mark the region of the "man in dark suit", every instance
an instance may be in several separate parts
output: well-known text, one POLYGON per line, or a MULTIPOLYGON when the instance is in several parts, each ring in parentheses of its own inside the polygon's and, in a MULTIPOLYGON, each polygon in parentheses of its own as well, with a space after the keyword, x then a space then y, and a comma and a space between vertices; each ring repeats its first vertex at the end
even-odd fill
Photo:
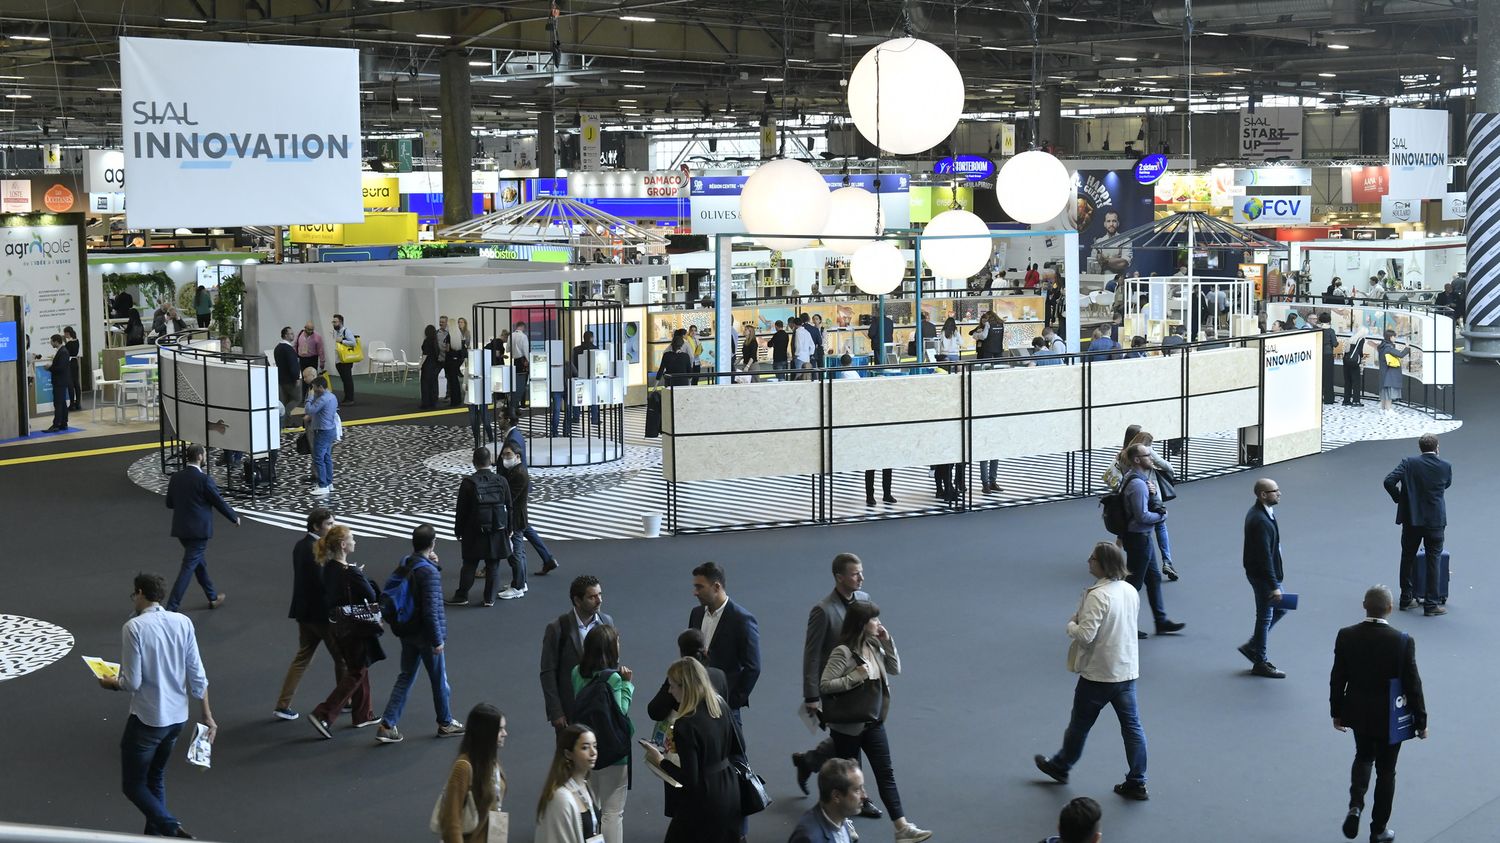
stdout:
POLYGON ((1284 615, 1286 610, 1278 605, 1282 597, 1281 584, 1284 576, 1279 529, 1274 510, 1280 499, 1280 490, 1276 482, 1263 477, 1254 483, 1256 501, 1247 514, 1244 522, 1243 565, 1255 597, 1256 617, 1254 634, 1250 640, 1238 648, 1239 652, 1251 662, 1253 675, 1271 678, 1285 678, 1285 674, 1267 660, 1267 641, 1270 630, 1284 615))
POLYGON ((788 843, 836 843, 840 841, 857 840, 851 818, 860 813, 860 805, 869 801, 864 788, 864 780, 858 762, 850 759, 834 758, 820 767, 818 773, 819 803, 804 813, 788 839, 788 843))
POLYGON ((571 610, 550 623, 544 631, 540 669, 540 676, 547 718, 556 729, 561 730, 567 726, 574 698, 571 673, 581 659, 584 638, 595 627, 601 625, 615 626, 612 618, 600 610, 602 603, 602 587, 595 576, 583 575, 574 579, 570 587, 571 610))
POLYGON ((690 612, 689 627, 701 630, 707 639, 709 664, 724 671, 728 684, 729 695, 727 701, 737 725, 741 720, 740 709, 748 705, 750 695, 760 675, 760 644, 757 621, 754 616, 729 598, 725 589, 725 571, 714 562, 706 562, 693 569, 693 591, 700 604, 690 612))
POLYGON ((876 364, 883 364, 889 362, 885 358, 885 346, 892 341, 894 329, 894 320, 888 315, 881 317, 878 312, 873 317, 867 331, 867 336, 871 344, 873 358, 872 362, 876 364))
POLYGON ((1331 313, 1323 312, 1318 315, 1318 326, 1321 332, 1322 362, 1322 400, 1325 405, 1331 405, 1335 403, 1335 359, 1334 351, 1338 341, 1337 335, 1331 324, 1331 313))
POLYGON ((1373 763, 1377 776, 1370 826, 1370 843, 1391 843, 1396 836, 1387 826, 1395 791, 1395 770, 1401 743, 1390 743, 1390 679, 1399 678, 1417 738, 1427 739, 1427 713, 1415 655, 1415 642, 1405 633, 1390 627, 1387 620, 1393 609, 1392 594, 1383 586, 1374 586, 1366 592, 1363 605, 1367 616, 1363 622, 1341 629, 1336 637, 1335 656, 1330 678, 1330 706, 1334 729, 1354 731, 1356 753, 1351 772, 1350 804, 1342 829, 1345 837, 1353 840, 1357 834, 1373 763))
POLYGON ((307 532, 294 546, 292 557, 294 578, 292 599, 288 617, 297 622, 299 638, 298 650, 287 671, 273 715, 284 720, 296 720, 300 714, 290 707, 296 690, 319 645, 325 646, 333 660, 337 682, 342 676, 344 669, 338 648, 329 634, 328 616, 322 582, 322 569, 316 564, 314 550, 316 543, 335 524, 331 510, 317 506, 309 512, 306 524, 307 532))
MULTIPOLYGON (((71 374, 72 369, 71 360, 64 338, 61 334, 53 334, 49 340, 54 351, 54 356, 51 362, 45 365, 52 377, 52 384, 54 403, 54 415, 52 423, 45 431, 49 433, 62 431, 67 428, 70 402, 71 374)), ((36 355, 36 359, 42 359, 42 355, 36 355)))
POLYGON ((240 523, 238 514, 221 496, 215 482, 204 470, 205 450, 201 444, 188 444, 183 452, 186 466, 171 477, 166 496, 166 506, 173 511, 171 536, 179 540, 184 550, 180 571, 165 607, 169 611, 177 611, 189 583, 195 576, 204 590, 211 609, 215 609, 224 603, 225 595, 216 591, 206 569, 205 555, 207 542, 213 536, 213 509, 217 510, 236 527, 240 523))
POLYGON ((1385 478, 1383 486, 1397 506, 1396 523, 1402 525, 1400 576, 1400 609, 1409 609, 1421 601, 1426 617, 1446 614, 1446 608, 1438 602, 1440 595, 1439 584, 1440 560, 1444 545, 1446 521, 1445 491, 1452 483, 1452 466, 1438 456, 1439 446, 1437 437, 1429 433, 1419 437, 1420 456, 1404 458, 1385 478), (1414 594, 1414 578, 1417 547, 1425 544, 1425 594, 1414 594))
MULTIPOLYGON (((835 556, 832 563, 834 590, 811 609, 808 619, 803 652, 803 685, 804 704, 810 714, 816 715, 821 712, 820 679, 830 651, 837 645, 849 604, 856 600, 870 600, 868 594, 860 588, 864 581, 861 558, 851 553, 842 553, 835 556)), ((804 753, 794 753, 792 758, 797 775, 797 781, 804 793, 808 793, 807 780, 820 770, 828 759, 838 757, 830 736, 824 739, 817 747, 804 753)), ((879 819, 883 814, 867 797, 860 808, 860 816, 879 819)))
POLYGON ((294 334, 289 325, 281 329, 280 340, 273 351, 274 362, 277 369, 279 399, 283 407, 282 414, 283 424, 289 416, 292 408, 301 403, 299 383, 301 375, 301 367, 293 341, 294 334))

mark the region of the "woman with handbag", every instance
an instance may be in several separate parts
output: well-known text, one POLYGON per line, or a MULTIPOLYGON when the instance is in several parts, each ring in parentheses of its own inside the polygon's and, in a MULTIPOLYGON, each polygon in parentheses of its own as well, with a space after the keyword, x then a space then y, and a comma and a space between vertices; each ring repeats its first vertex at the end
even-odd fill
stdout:
POLYGON ((353 719, 356 729, 381 722, 372 710, 368 668, 386 657, 378 639, 383 631, 376 587, 365 575, 362 568, 348 560, 357 545, 351 530, 346 525, 336 524, 315 544, 315 560, 321 567, 330 624, 330 631, 346 669, 332 693, 313 710, 310 721, 322 738, 332 739, 331 728, 346 704, 352 704, 353 719))
POLYGON ((829 730, 838 756, 858 761, 861 750, 868 756, 882 802, 895 827, 894 840, 898 843, 918 843, 932 837, 932 832, 918 828, 906 818, 896 784, 890 750, 884 724, 890 705, 889 676, 900 673, 900 660, 892 637, 879 621, 879 608, 870 600, 854 600, 848 607, 837 646, 830 653, 820 679, 823 719, 829 730))
POLYGON ((1383 334, 1383 340, 1377 348, 1377 358, 1380 369, 1380 407, 1383 414, 1391 411, 1394 400, 1401 398, 1403 389, 1403 378, 1401 366, 1402 359, 1408 356, 1412 350, 1410 345, 1405 344, 1398 350, 1396 339, 1396 331, 1388 329, 1383 334))
POLYGON ((556 748, 537 808, 537 828, 533 843, 585 843, 598 839, 602 832, 602 822, 600 806, 587 781, 597 758, 595 735, 585 725, 571 724, 557 732, 556 748))
MULTIPOLYGON (((1178 481, 1170 464, 1155 452, 1153 445, 1154 439, 1150 432, 1138 430, 1120 453, 1115 462, 1106 472, 1103 479, 1113 490, 1118 490, 1125 477, 1134 467, 1128 456, 1131 447, 1139 443, 1149 448, 1153 467, 1153 481, 1158 491, 1159 505, 1176 498, 1175 485, 1178 481)), ((1157 544, 1161 553, 1162 573, 1170 581, 1177 581, 1180 577, 1173 567, 1169 534, 1165 521, 1157 524, 1154 529, 1157 544)))
POLYGON ((505 843, 508 837, 508 817, 501 810, 507 786, 506 776, 497 754, 507 736, 505 716, 493 705, 482 703, 473 707, 466 720, 464 737, 447 782, 440 796, 430 823, 431 830, 440 834, 443 843, 505 843))
POLYGON ((730 760, 740 742, 726 702, 713 691, 705 667, 694 658, 680 658, 667 669, 668 691, 678 704, 671 732, 676 757, 666 756, 654 744, 645 748, 649 760, 683 785, 679 789, 669 789, 668 812, 672 817, 664 843, 736 843, 739 839, 742 814, 739 785, 730 760))

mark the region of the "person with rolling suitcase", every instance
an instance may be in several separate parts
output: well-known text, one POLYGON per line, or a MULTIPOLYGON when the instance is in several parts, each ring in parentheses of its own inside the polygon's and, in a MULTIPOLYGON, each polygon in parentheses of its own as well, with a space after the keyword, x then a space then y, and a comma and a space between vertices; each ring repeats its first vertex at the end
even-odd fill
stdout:
POLYGON ((1401 524, 1400 605, 1401 610, 1415 607, 1420 601, 1425 617, 1447 614, 1445 607, 1448 577, 1448 556, 1444 551, 1446 522, 1445 491, 1452 483, 1452 466, 1438 456, 1439 446, 1437 435, 1427 433, 1419 437, 1420 456, 1404 458, 1384 479, 1384 488, 1397 505, 1396 523, 1401 524), (1416 573, 1419 559, 1423 567, 1421 574, 1416 573), (1423 547, 1425 554, 1418 555, 1419 546, 1423 547))

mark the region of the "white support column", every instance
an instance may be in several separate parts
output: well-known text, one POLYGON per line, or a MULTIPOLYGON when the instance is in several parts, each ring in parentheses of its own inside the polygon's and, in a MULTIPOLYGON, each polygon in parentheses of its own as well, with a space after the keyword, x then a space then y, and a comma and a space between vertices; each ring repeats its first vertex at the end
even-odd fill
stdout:
POLYGON ((1077 231, 1068 231, 1063 235, 1064 271, 1064 319, 1066 326, 1063 338, 1070 352, 1079 352, 1081 348, 1081 330, 1079 308, 1081 279, 1079 261, 1079 237, 1077 231))
MULTIPOLYGON (((718 235, 715 239, 715 261, 713 291, 714 305, 715 370, 728 371, 732 369, 735 350, 730 339, 733 316, 731 297, 732 289, 732 253, 733 237, 729 235, 718 235)), ((726 378, 720 378, 719 383, 731 382, 726 378)))

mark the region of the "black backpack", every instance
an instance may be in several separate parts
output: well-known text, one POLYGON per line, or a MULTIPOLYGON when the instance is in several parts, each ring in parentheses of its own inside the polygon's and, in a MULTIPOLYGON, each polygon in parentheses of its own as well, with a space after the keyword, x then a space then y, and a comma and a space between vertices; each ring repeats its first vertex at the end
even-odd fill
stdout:
POLYGON ((1101 514, 1105 528, 1108 532, 1116 536, 1120 536, 1127 532, 1129 524, 1129 515, 1127 511, 1124 490, 1132 478, 1127 476, 1115 491, 1100 497, 1101 514))
POLYGON ((608 681, 610 676, 618 671, 610 669, 597 672, 586 683, 575 696, 569 721, 588 726, 596 737, 598 754, 595 768, 607 767, 631 756, 632 725, 626 714, 620 710, 608 681))
POLYGON ((471 477, 476 490, 477 527, 482 534, 508 534, 510 522, 510 503, 508 486, 504 479, 492 471, 476 471, 471 477))

